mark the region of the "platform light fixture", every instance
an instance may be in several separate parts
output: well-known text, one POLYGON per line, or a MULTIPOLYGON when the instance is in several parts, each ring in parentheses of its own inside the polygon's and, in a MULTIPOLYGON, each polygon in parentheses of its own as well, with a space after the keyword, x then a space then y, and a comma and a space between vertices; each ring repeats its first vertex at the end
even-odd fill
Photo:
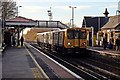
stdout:
POLYGON ((52 15, 51 6, 49 10, 47 10, 50 22, 52 19, 52 15))

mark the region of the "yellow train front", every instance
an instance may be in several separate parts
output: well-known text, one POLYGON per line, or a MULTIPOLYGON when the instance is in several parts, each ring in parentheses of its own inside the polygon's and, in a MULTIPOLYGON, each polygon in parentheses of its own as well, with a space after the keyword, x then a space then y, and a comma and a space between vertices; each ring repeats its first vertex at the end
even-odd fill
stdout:
POLYGON ((67 29, 59 31, 53 32, 53 44, 52 45, 54 50, 55 50, 62 53, 78 53, 82 54, 86 53, 87 43, 87 30, 84 28, 70 28, 68 29, 67 29))
POLYGON ((64 53, 66 54, 73 53, 77 53, 84 54, 86 53, 87 43, 87 30, 84 28, 70 28, 68 29, 61 30, 55 31, 53 31, 41 33, 38 34, 38 39, 37 37, 38 41, 37 39, 39 45, 42 47, 45 47, 53 51, 56 51, 60 53, 64 53))

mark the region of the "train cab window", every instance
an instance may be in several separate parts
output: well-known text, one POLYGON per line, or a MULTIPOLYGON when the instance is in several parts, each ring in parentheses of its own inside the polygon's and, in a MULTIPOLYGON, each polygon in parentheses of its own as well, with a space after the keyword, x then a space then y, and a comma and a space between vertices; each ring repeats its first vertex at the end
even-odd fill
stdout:
POLYGON ((67 34, 68 39, 74 39, 74 30, 69 30, 68 29, 67 34))
POLYGON ((86 31, 82 32, 84 31, 80 31, 80 39, 86 39, 87 38, 86 31))
POLYGON ((75 30, 74 33, 74 37, 75 39, 79 39, 80 38, 80 34, 79 30, 75 30))

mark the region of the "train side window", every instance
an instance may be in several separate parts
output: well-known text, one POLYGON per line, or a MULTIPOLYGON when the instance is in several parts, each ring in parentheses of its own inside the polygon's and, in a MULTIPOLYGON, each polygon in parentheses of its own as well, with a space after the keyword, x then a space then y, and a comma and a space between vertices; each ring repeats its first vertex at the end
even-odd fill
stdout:
POLYGON ((63 32, 59 32, 59 44, 62 44, 63 42, 63 32))

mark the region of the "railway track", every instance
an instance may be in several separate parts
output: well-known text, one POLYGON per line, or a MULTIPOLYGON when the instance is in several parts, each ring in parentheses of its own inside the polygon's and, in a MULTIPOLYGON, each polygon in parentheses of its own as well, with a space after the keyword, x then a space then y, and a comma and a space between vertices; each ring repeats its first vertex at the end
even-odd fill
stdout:
POLYGON ((77 57, 76 59, 76 57, 72 57, 68 55, 63 55, 57 54, 54 52, 48 51, 50 50, 44 49, 44 50, 39 47, 35 44, 30 44, 33 46, 38 49, 42 51, 49 56, 61 64, 65 66, 71 70, 75 73, 82 77, 83 78, 87 80, 87 79, 102 80, 113 80, 111 79, 119 80, 120 78, 120 74, 119 76, 120 70, 120 68, 116 65, 108 64, 101 60, 104 60, 102 59, 98 59, 91 57, 93 58, 81 58, 77 57), (69 57, 66 57, 67 56, 69 57))
MULTIPOLYGON (((78 67, 83 68, 84 68, 84 70, 88 71, 92 74, 94 71, 95 75, 98 75, 98 77, 103 77, 105 79, 113 79, 111 80, 115 79, 118 80, 116 79, 120 79, 119 72, 120 74, 120 68, 111 66, 111 65, 106 64, 102 63, 101 65, 100 61, 95 61, 92 59, 93 60, 88 59, 84 60, 85 59, 80 60, 82 59, 74 59, 74 62, 72 63, 77 64, 78 67)), ((71 60, 73 60, 72 58, 71 60)))

